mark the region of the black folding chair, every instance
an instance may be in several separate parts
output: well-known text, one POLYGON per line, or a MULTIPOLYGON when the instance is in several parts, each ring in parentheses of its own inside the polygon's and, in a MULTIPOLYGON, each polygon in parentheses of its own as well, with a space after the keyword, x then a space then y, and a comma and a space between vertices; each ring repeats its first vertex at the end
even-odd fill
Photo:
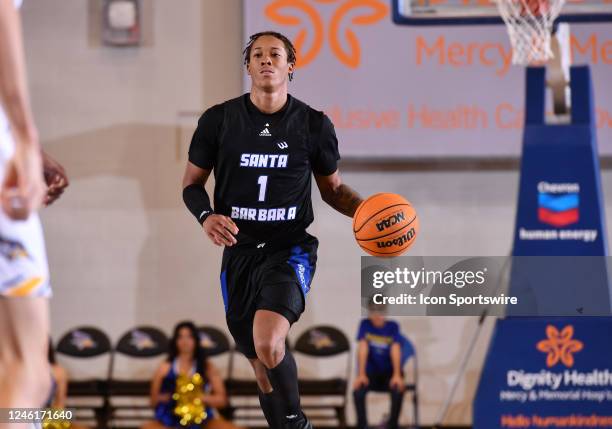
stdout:
POLYGON ((111 360, 111 344, 107 335, 98 328, 89 326, 81 326, 72 329, 65 333, 59 340, 55 349, 58 363, 67 370, 69 379, 67 397, 67 407, 75 410, 75 420, 102 428, 106 427, 106 410, 108 403, 108 395, 106 377, 111 360))
POLYGON ((130 330, 121 336, 115 348, 112 358, 108 376, 109 410, 108 420, 111 427, 139 426, 143 422, 154 418, 153 410, 149 402, 150 384, 156 368, 161 362, 168 349, 168 339, 165 333, 157 328, 149 326, 138 326, 130 330))
POLYGON ((198 330, 201 347, 205 350, 207 358, 215 357, 229 352, 231 348, 229 340, 227 336, 222 331, 215 327, 207 325, 203 325, 197 328, 198 330))
POLYGON ((335 418, 339 427, 346 428, 346 414, 347 390, 351 369, 351 348, 349 340, 343 332, 333 326, 325 325, 319 325, 308 329, 300 335, 295 343, 294 350, 297 359, 300 354, 313 358, 322 359, 330 359, 347 353, 346 372, 343 376, 322 378, 305 377, 300 375, 299 382, 300 394, 302 398, 309 398, 308 402, 304 401, 302 406, 303 410, 326 410, 330 409, 334 412, 330 415, 308 414, 309 418, 314 419, 322 418, 327 420, 335 418))
MULTIPOLYGON (((412 400, 412 407, 413 427, 419 429, 418 396, 418 362, 415 348, 408 338, 402 335, 401 350, 402 348, 402 367, 406 368, 407 365, 411 365, 412 369, 411 374, 405 384, 405 391, 411 394, 412 400)), ((409 371, 405 371, 405 375, 407 375, 409 371)))

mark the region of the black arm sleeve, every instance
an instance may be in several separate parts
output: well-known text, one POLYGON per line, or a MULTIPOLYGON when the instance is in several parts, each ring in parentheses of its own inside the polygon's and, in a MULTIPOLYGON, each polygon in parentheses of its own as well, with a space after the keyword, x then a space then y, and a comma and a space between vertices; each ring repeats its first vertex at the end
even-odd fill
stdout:
POLYGON ((191 184, 183 189, 183 199, 187 207, 196 218, 200 224, 203 224, 207 217, 214 213, 211 206, 210 199, 204 187, 198 184, 191 184))
POLYGON ((205 111, 198 121, 198 125, 192 137, 189 149, 189 161, 195 165, 203 169, 213 169, 216 160, 218 145, 218 137, 224 118, 224 105, 220 104, 212 107, 205 111))
POLYGON ((317 127, 319 131, 313 142, 313 147, 311 163, 313 171, 316 175, 326 176, 330 175, 337 170, 337 162, 340 158, 338 147, 338 142, 333 125, 329 118, 324 114, 320 113, 320 118, 317 118, 320 125, 317 127))

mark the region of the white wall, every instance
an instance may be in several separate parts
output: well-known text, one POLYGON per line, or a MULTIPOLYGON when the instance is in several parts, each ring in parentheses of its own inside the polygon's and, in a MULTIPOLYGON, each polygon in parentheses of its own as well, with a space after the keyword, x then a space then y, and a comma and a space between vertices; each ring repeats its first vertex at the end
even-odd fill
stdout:
MULTIPOLYGON (((81 0, 26 1, 23 11, 27 55, 34 108, 44 147, 66 165, 72 186, 55 206, 43 211, 54 292, 52 319, 54 338, 77 324, 97 324, 115 339, 133 325, 151 323, 169 331, 177 320, 188 318, 225 327, 218 279, 221 250, 208 243, 181 201, 180 182, 186 159, 189 129, 194 126, 195 116, 180 117, 179 112, 199 112, 216 102, 241 93, 241 1, 190 0, 145 2, 151 21, 152 37, 144 47, 123 49, 103 47, 88 42, 88 3, 81 0)), ((343 174, 345 181, 364 195, 382 191, 403 193, 418 207, 421 230, 413 255, 506 255, 510 249, 518 180, 516 172, 347 172, 343 174)), ((306 312, 292 331, 293 338, 312 323, 336 324, 353 338, 359 317, 359 250, 352 237, 350 221, 323 204, 314 191, 316 220, 310 231, 320 239, 319 264, 306 312)), ((420 359, 422 422, 431 424, 443 401, 476 323, 472 318, 402 318, 402 328, 415 342, 420 359)), ((469 423, 471 403, 491 325, 489 321, 452 407, 448 423, 469 423)), ((387 402, 378 398, 373 420, 379 418, 387 402)), ((319 371, 315 365, 302 368, 304 374, 319 371)), ((604 173, 604 184, 611 183, 611 172, 604 173)), ((605 187, 607 201, 612 201, 612 189, 605 187)), ((609 224, 612 207, 607 207, 609 224)))

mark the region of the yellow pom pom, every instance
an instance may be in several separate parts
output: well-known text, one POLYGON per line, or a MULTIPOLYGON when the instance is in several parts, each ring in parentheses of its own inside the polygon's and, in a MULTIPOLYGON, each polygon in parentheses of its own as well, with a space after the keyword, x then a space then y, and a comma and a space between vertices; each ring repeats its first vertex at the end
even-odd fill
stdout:
POLYGON ((200 397, 204 380, 199 373, 195 373, 192 377, 181 375, 177 377, 175 393, 173 395, 173 399, 177 402, 173 412, 180 418, 180 425, 187 426, 194 424, 199 424, 207 418, 207 414, 203 403, 200 397))

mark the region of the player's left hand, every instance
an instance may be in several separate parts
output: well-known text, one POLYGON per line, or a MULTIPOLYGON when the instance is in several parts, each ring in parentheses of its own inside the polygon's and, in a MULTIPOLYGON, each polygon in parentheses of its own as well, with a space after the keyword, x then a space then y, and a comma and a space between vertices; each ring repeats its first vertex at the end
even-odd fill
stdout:
POLYGON ((46 152, 42 151, 43 161, 43 169, 45 181, 47 186, 47 190, 44 202, 45 206, 50 205, 60 197, 69 183, 67 175, 62 165, 49 156, 46 152))
POLYGON ((390 389, 394 390, 403 391, 405 386, 403 378, 399 375, 393 375, 389 383, 389 385, 390 389))

